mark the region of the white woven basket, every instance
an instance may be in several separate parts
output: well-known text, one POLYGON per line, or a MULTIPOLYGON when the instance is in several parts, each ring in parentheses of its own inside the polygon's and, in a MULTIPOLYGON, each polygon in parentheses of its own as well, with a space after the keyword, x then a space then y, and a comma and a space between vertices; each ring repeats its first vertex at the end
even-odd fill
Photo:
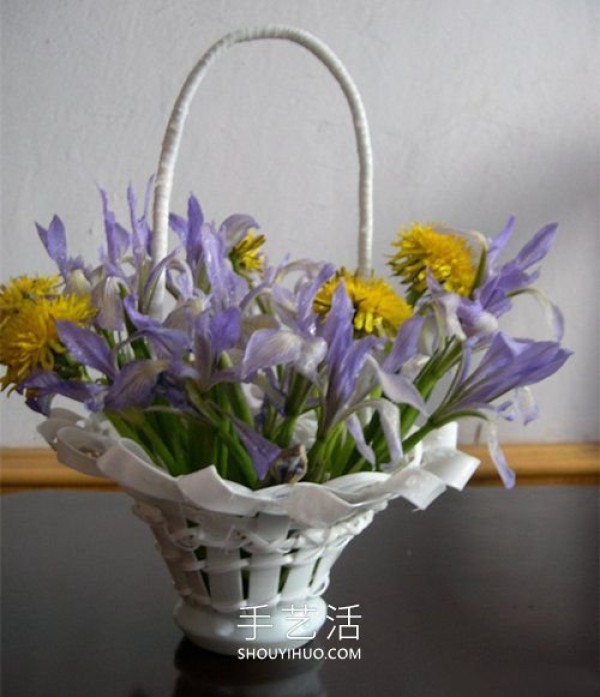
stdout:
MULTIPOLYGON (((456 427, 452 424, 429 436, 416 447, 407 466, 395 473, 365 472, 345 476, 320 485, 302 482, 276 486, 256 491, 220 478, 214 466, 175 478, 151 462, 141 447, 128 439, 111 437, 94 419, 83 423, 79 415, 57 408, 39 430, 57 451, 60 461, 84 473, 111 478, 136 500, 133 511, 150 526, 181 599, 174 612, 177 623, 196 644, 223 653, 235 654, 240 647, 298 648, 315 636, 327 617, 327 607, 320 597, 327 587, 332 566, 348 542, 370 524, 375 512, 384 509, 391 498, 403 497, 419 508, 425 508, 449 486, 462 490, 479 461, 456 450, 456 427), (243 619, 248 608, 261 608, 260 633, 243 619), (306 616, 301 637, 292 630, 300 609, 306 616)), ((342 88, 351 109, 359 158, 359 200, 358 271, 363 275, 370 274, 372 238, 372 157, 367 119, 357 88, 338 58, 320 41, 304 31, 284 26, 267 27, 228 34, 209 49, 191 71, 175 103, 164 138, 155 186, 152 253, 155 264, 166 255, 170 199, 177 154, 190 101, 209 67, 223 51, 235 44, 262 39, 285 39, 305 47, 324 63, 342 88)), ((153 298, 152 314, 162 315, 165 288, 162 279, 153 298)))
POLYGON ((329 584, 330 569, 348 542, 372 521, 374 510, 364 510, 328 528, 321 528, 298 522, 286 515, 276 515, 260 512, 254 515, 239 515, 219 513, 192 506, 173 504, 161 501, 154 504, 138 501, 133 509, 152 529, 159 549, 168 566, 181 600, 175 611, 176 620, 185 633, 200 646, 221 652, 234 654, 244 646, 275 648, 300 647, 316 635, 326 618, 326 606, 320 597, 329 584), (261 618, 259 631, 244 621, 244 608, 258 608, 261 618), (301 633, 293 633, 299 615, 305 617, 301 633))

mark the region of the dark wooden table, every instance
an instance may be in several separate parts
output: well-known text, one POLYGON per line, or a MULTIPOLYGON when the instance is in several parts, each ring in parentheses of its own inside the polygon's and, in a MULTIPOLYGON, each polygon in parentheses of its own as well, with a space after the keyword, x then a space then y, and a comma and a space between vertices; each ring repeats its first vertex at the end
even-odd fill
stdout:
POLYGON ((336 607, 360 604, 360 640, 319 637, 310 646, 327 650, 332 646, 360 649, 360 660, 244 661, 203 652, 184 640, 170 617, 176 597, 147 530, 129 511, 130 501, 123 494, 38 491, 2 497, 2 697, 128 697, 277 696, 422 697, 588 697, 600 695, 598 664, 598 488, 590 486, 554 487, 525 486, 509 492, 497 487, 446 493, 424 513, 414 513, 405 502, 396 501, 348 548, 336 565, 326 599, 336 607))

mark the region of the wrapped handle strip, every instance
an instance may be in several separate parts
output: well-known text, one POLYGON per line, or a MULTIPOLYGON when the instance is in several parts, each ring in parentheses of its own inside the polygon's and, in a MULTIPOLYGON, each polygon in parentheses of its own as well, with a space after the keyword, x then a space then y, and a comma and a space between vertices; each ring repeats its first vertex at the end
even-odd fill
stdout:
MULTIPOLYGON (((352 115, 359 160, 359 211, 358 266, 359 273, 364 276, 369 275, 371 270, 373 215, 373 177, 372 154, 369 129, 363 104, 355 84, 342 63, 326 45, 308 32, 288 26, 271 25, 259 28, 238 31, 228 34, 215 43, 198 61, 188 76, 178 96, 172 111, 163 141, 155 184, 153 218, 152 258, 155 265, 167 255, 170 201, 177 158, 184 126, 192 100, 199 85, 212 64, 224 51, 235 44, 266 39, 286 40, 299 44, 315 55, 329 70, 339 84, 348 102, 352 115)), ((153 295, 151 306, 151 315, 159 317, 162 313, 165 288, 163 274, 153 295)))

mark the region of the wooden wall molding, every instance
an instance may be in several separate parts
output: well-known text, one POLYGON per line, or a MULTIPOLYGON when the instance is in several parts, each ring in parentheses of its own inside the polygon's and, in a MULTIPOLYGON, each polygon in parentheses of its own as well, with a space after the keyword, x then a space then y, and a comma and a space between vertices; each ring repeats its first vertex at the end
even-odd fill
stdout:
MULTIPOLYGON (((517 483, 554 484, 581 483, 600 484, 600 443, 558 443, 554 444, 516 444, 503 446, 506 457, 517 473, 517 483)), ((83 475, 59 464, 53 451, 48 448, 2 448, 0 452, 0 489, 3 493, 38 488, 117 490, 117 486, 109 480, 83 475)), ((472 480, 473 484, 500 484, 499 478, 484 446, 460 446, 463 450, 481 459, 482 463, 472 480)))

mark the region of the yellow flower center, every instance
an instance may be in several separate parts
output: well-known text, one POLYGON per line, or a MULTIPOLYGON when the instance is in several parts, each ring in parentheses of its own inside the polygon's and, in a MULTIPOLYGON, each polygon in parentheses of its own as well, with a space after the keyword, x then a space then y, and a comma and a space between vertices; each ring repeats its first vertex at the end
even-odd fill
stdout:
POLYGON ((348 295, 354 308, 354 315, 353 322, 355 330, 362 334, 372 334, 392 336, 396 333, 401 324, 411 316, 412 310, 405 300, 396 294, 392 287, 384 280, 376 277, 362 278, 357 274, 353 274, 342 268, 333 278, 326 282, 316 295, 313 306, 316 313, 325 314, 329 312, 334 294, 339 285, 343 281, 348 295))
POLYGON ((10 285, 0 285, 0 364, 7 366, 7 371, 1 380, 2 388, 21 383, 37 369, 53 370, 56 356, 65 353, 65 348, 61 342, 56 327, 56 320, 70 321, 79 325, 86 325, 93 317, 95 312, 89 296, 80 296, 69 294, 61 294, 58 288, 58 277, 33 277, 23 276, 12 280, 10 285))
POLYGON ((236 271, 241 274, 252 273, 261 273, 264 267, 264 256, 260 249, 265 241, 264 235, 256 235, 250 231, 231 249, 229 257, 236 271))
POLYGON ((407 228, 403 228, 393 246, 398 248, 397 253, 390 259, 389 263, 395 275, 400 276, 414 294, 421 295, 427 288, 427 274, 430 273, 445 290, 467 297, 472 291, 478 269, 473 257, 473 253, 464 238, 456 234, 439 232, 432 226, 417 223, 407 228))

